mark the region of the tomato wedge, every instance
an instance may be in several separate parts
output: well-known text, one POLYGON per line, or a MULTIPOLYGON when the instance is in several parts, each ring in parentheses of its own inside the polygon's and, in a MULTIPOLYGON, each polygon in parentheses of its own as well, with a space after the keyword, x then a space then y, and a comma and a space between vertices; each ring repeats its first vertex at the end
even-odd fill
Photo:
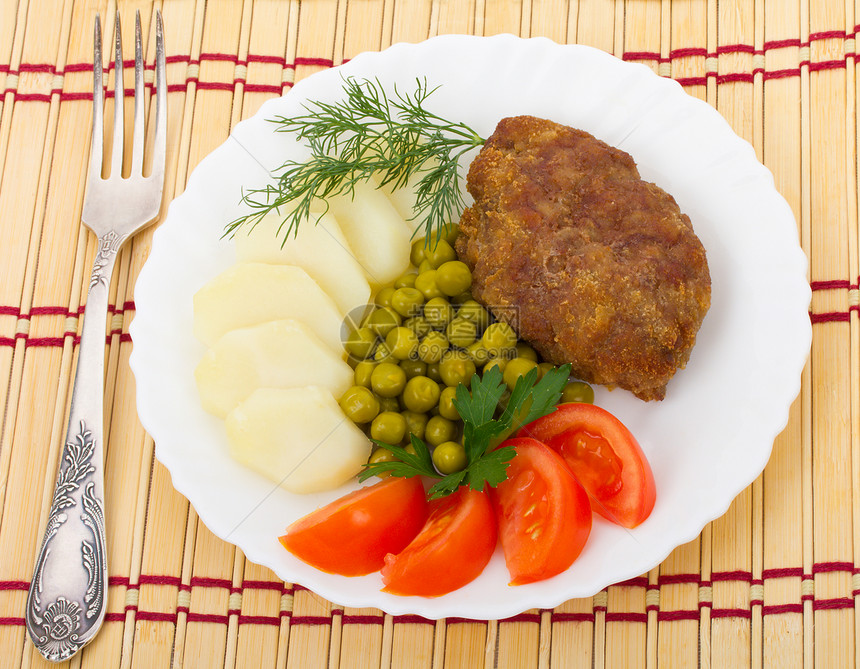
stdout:
POLYGON ((430 501, 430 512, 426 523, 418 535, 402 552, 387 555, 382 569, 383 591, 397 595, 435 597, 440 596, 464 586, 480 575, 492 556, 497 542, 497 528, 492 506, 486 493, 462 487, 449 496, 430 501))
POLYGON ((423 486, 419 478, 390 477, 376 484, 354 491, 294 522, 279 539, 283 546, 297 557, 322 571, 348 576, 364 575, 382 569, 386 554, 400 551, 409 544, 422 528, 429 513, 423 486))
POLYGON ((524 427, 518 432, 518 436, 535 438, 543 442, 561 455, 588 493, 594 510, 609 520, 626 528, 634 528, 650 515, 657 497, 652 469, 634 436, 614 415, 598 406, 584 403, 568 403, 559 405, 556 411, 524 427))
POLYGON ((507 479, 490 492, 498 519, 500 539, 511 578, 510 585, 520 585, 550 578, 567 569, 580 554, 589 536, 592 524, 592 514, 587 495, 561 457, 545 445, 533 439, 525 438, 513 438, 504 442, 501 446, 514 446, 516 454, 508 466, 507 479))

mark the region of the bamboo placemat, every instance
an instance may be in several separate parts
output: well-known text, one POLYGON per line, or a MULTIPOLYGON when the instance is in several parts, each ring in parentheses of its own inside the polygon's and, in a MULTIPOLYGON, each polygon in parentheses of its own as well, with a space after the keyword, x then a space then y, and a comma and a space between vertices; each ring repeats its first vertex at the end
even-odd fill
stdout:
MULTIPOLYGON (((287 92, 295 81, 366 51, 446 33, 543 35, 560 42, 592 45, 676 79, 692 94, 714 105, 774 173, 776 184, 795 212, 801 242, 811 261, 813 344, 799 397, 764 473, 738 497, 726 514, 650 572, 584 599, 498 621, 431 620, 339 606, 246 560, 240 551, 209 534, 153 455, 153 444, 136 419, 134 381, 128 367, 134 282, 151 246, 151 231, 138 236, 121 256, 113 285, 107 340, 106 459, 110 585, 107 620, 98 638, 71 662, 82 667, 567 667, 845 667, 858 665, 860 573, 860 337, 858 333, 857 61, 855 3, 847 0, 537 0, 171 0, 120 2, 126 44, 132 44, 133 10, 141 10, 150 85, 154 64, 153 11, 161 9, 167 31, 170 130, 165 203, 181 191, 194 166, 267 98, 287 92)), ((94 239, 80 225, 91 111, 91 38, 94 13, 100 11, 110 36, 117 3, 100 1, 4 0, 0 8, 0 353, 0 666, 42 666, 22 626, 26 593, 54 482, 94 239)))

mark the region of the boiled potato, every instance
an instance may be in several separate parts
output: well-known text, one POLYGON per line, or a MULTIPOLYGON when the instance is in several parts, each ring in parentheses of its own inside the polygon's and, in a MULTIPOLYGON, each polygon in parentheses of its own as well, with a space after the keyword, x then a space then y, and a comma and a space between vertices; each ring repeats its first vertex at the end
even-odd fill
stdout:
POLYGON ((301 388, 259 388, 227 415, 225 423, 232 457, 293 493, 312 493, 336 488, 360 472, 371 451, 371 443, 360 429, 344 415, 331 393, 323 388, 312 386, 301 388))
MULTIPOLYGON (((411 239, 414 232, 418 228, 423 228, 421 221, 414 218, 415 214, 414 208, 417 197, 416 189, 424 173, 419 173, 412 176, 408 182, 401 188, 394 188, 390 185, 381 186, 380 190, 387 196, 405 224, 411 239)), ((424 235, 420 232, 413 238, 418 238, 424 235)))
POLYGON ((227 332, 208 350, 194 372, 202 405, 205 410, 221 418, 259 387, 300 387, 314 384, 325 388, 338 398, 352 385, 353 369, 327 346, 306 326, 298 321, 287 319, 268 322, 227 332))
POLYGON ((355 188, 354 197, 345 194, 329 199, 330 210, 337 220, 345 236, 373 287, 390 283, 407 270, 409 264, 410 234, 406 224, 386 195, 375 187, 373 182, 359 182, 355 188))
POLYGON ((328 346, 339 355, 344 355, 340 334, 342 315, 333 301, 303 269, 290 265, 274 265, 259 263, 238 263, 221 273, 200 289, 193 298, 194 316, 194 333, 200 341, 210 347, 228 331, 268 321, 288 318, 302 321, 328 346))
POLYGON ((272 212, 267 215, 247 234, 240 230, 234 237, 238 261, 243 262, 255 262, 296 265, 303 268, 334 301, 344 315, 368 302, 371 290, 361 266, 356 259, 337 221, 332 214, 317 212, 312 220, 306 220, 301 223, 295 237, 289 237, 281 246, 281 236, 277 231, 283 220, 283 215, 272 212))

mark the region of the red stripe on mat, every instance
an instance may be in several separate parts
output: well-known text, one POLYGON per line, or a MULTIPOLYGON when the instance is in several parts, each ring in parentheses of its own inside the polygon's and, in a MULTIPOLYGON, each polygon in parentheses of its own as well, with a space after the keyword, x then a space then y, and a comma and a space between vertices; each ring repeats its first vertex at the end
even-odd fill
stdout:
POLYGON ((628 623, 632 622, 639 623, 647 623, 647 613, 631 612, 607 612, 605 615, 606 622, 617 622, 628 623))
MULTIPOLYGON (((667 58, 656 52, 632 51, 623 54, 622 59, 630 61, 642 60, 670 63, 675 60, 692 57, 717 57, 724 54, 740 53, 761 55, 775 49, 807 47, 817 41, 833 39, 853 39, 858 32, 856 28, 850 32, 836 30, 811 33, 806 43, 796 39, 774 40, 765 42, 761 50, 747 44, 720 45, 712 52, 700 47, 684 47, 671 50, 667 58)), ((199 65, 207 61, 232 63, 237 66, 246 66, 250 63, 263 63, 279 65, 286 70, 293 70, 299 66, 333 67, 335 62, 330 58, 312 57, 296 57, 294 62, 288 63, 284 57, 278 56, 250 54, 243 60, 235 54, 207 52, 194 59, 187 55, 171 55, 165 60, 170 64, 199 65)), ((801 67, 807 66, 810 71, 845 68, 849 60, 856 60, 857 56, 849 53, 843 59, 817 62, 802 61, 797 68, 774 71, 757 70, 752 73, 721 74, 709 71, 705 76, 677 79, 685 85, 700 85, 706 83, 709 77, 715 77, 718 83, 751 82, 756 73, 762 73, 765 79, 781 78, 787 76, 799 76, 801 67)), ((92 71, 91 63, 72 63, 58 70, 54 64, 40 63, 21 63, 15 71, 8 64, 0 66, 0 71, 12 76, 24 73, 51 73, 62 76, 68 73, 79 73, 92 71)), ((16 88, 8 87, 5 92, 14 94, 17 101, 29 101, 50 102, 53 94, 59 94, 61 100, 81 100, 91 96, 86 93, 70 92, 54 89, 50 93, 42 92, 18 93, 16 88)), ((185 85, 170 85, 167 90, 184 90, 188 83, 197 82, 198 87, 218 90, 232 88, 239 80, 232 82, 199 82, 192 77, 187 79, 185 85)), ((266 86, 256 92, 279 93, 282 87, 266 86)), ((123 68, 133 68, 133 62, 123 62, 123 68)), ((154 70, 154 62, 145 65, 146 70, 154 70)), ((113 93, 108 89, 105 96, 110 97, 113 93)))
POLYGON ((392 622, 395 624, 420 624, 435 625, 436 621, 412 614, 405 614, 401 615, 392 616, 392 622))

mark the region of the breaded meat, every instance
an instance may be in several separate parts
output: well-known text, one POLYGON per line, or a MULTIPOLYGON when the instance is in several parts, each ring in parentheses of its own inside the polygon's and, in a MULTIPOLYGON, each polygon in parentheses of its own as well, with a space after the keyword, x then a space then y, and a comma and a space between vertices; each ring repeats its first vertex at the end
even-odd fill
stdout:
POLYGON ((475 201, 462 215, 456 250, 473 271, 472 293, 500 319, 506 321, 548 361, 555 364, 572 363, 573 375, 588 382, 624 388, 644 400, 662 400, 674 371, 685 366, 710 303, 710 279, 705 250, 673 198, 657 186, 642 180, 631 156, 580 130, 530 116, 504 118, 471 164, 466 184, 475 201))

